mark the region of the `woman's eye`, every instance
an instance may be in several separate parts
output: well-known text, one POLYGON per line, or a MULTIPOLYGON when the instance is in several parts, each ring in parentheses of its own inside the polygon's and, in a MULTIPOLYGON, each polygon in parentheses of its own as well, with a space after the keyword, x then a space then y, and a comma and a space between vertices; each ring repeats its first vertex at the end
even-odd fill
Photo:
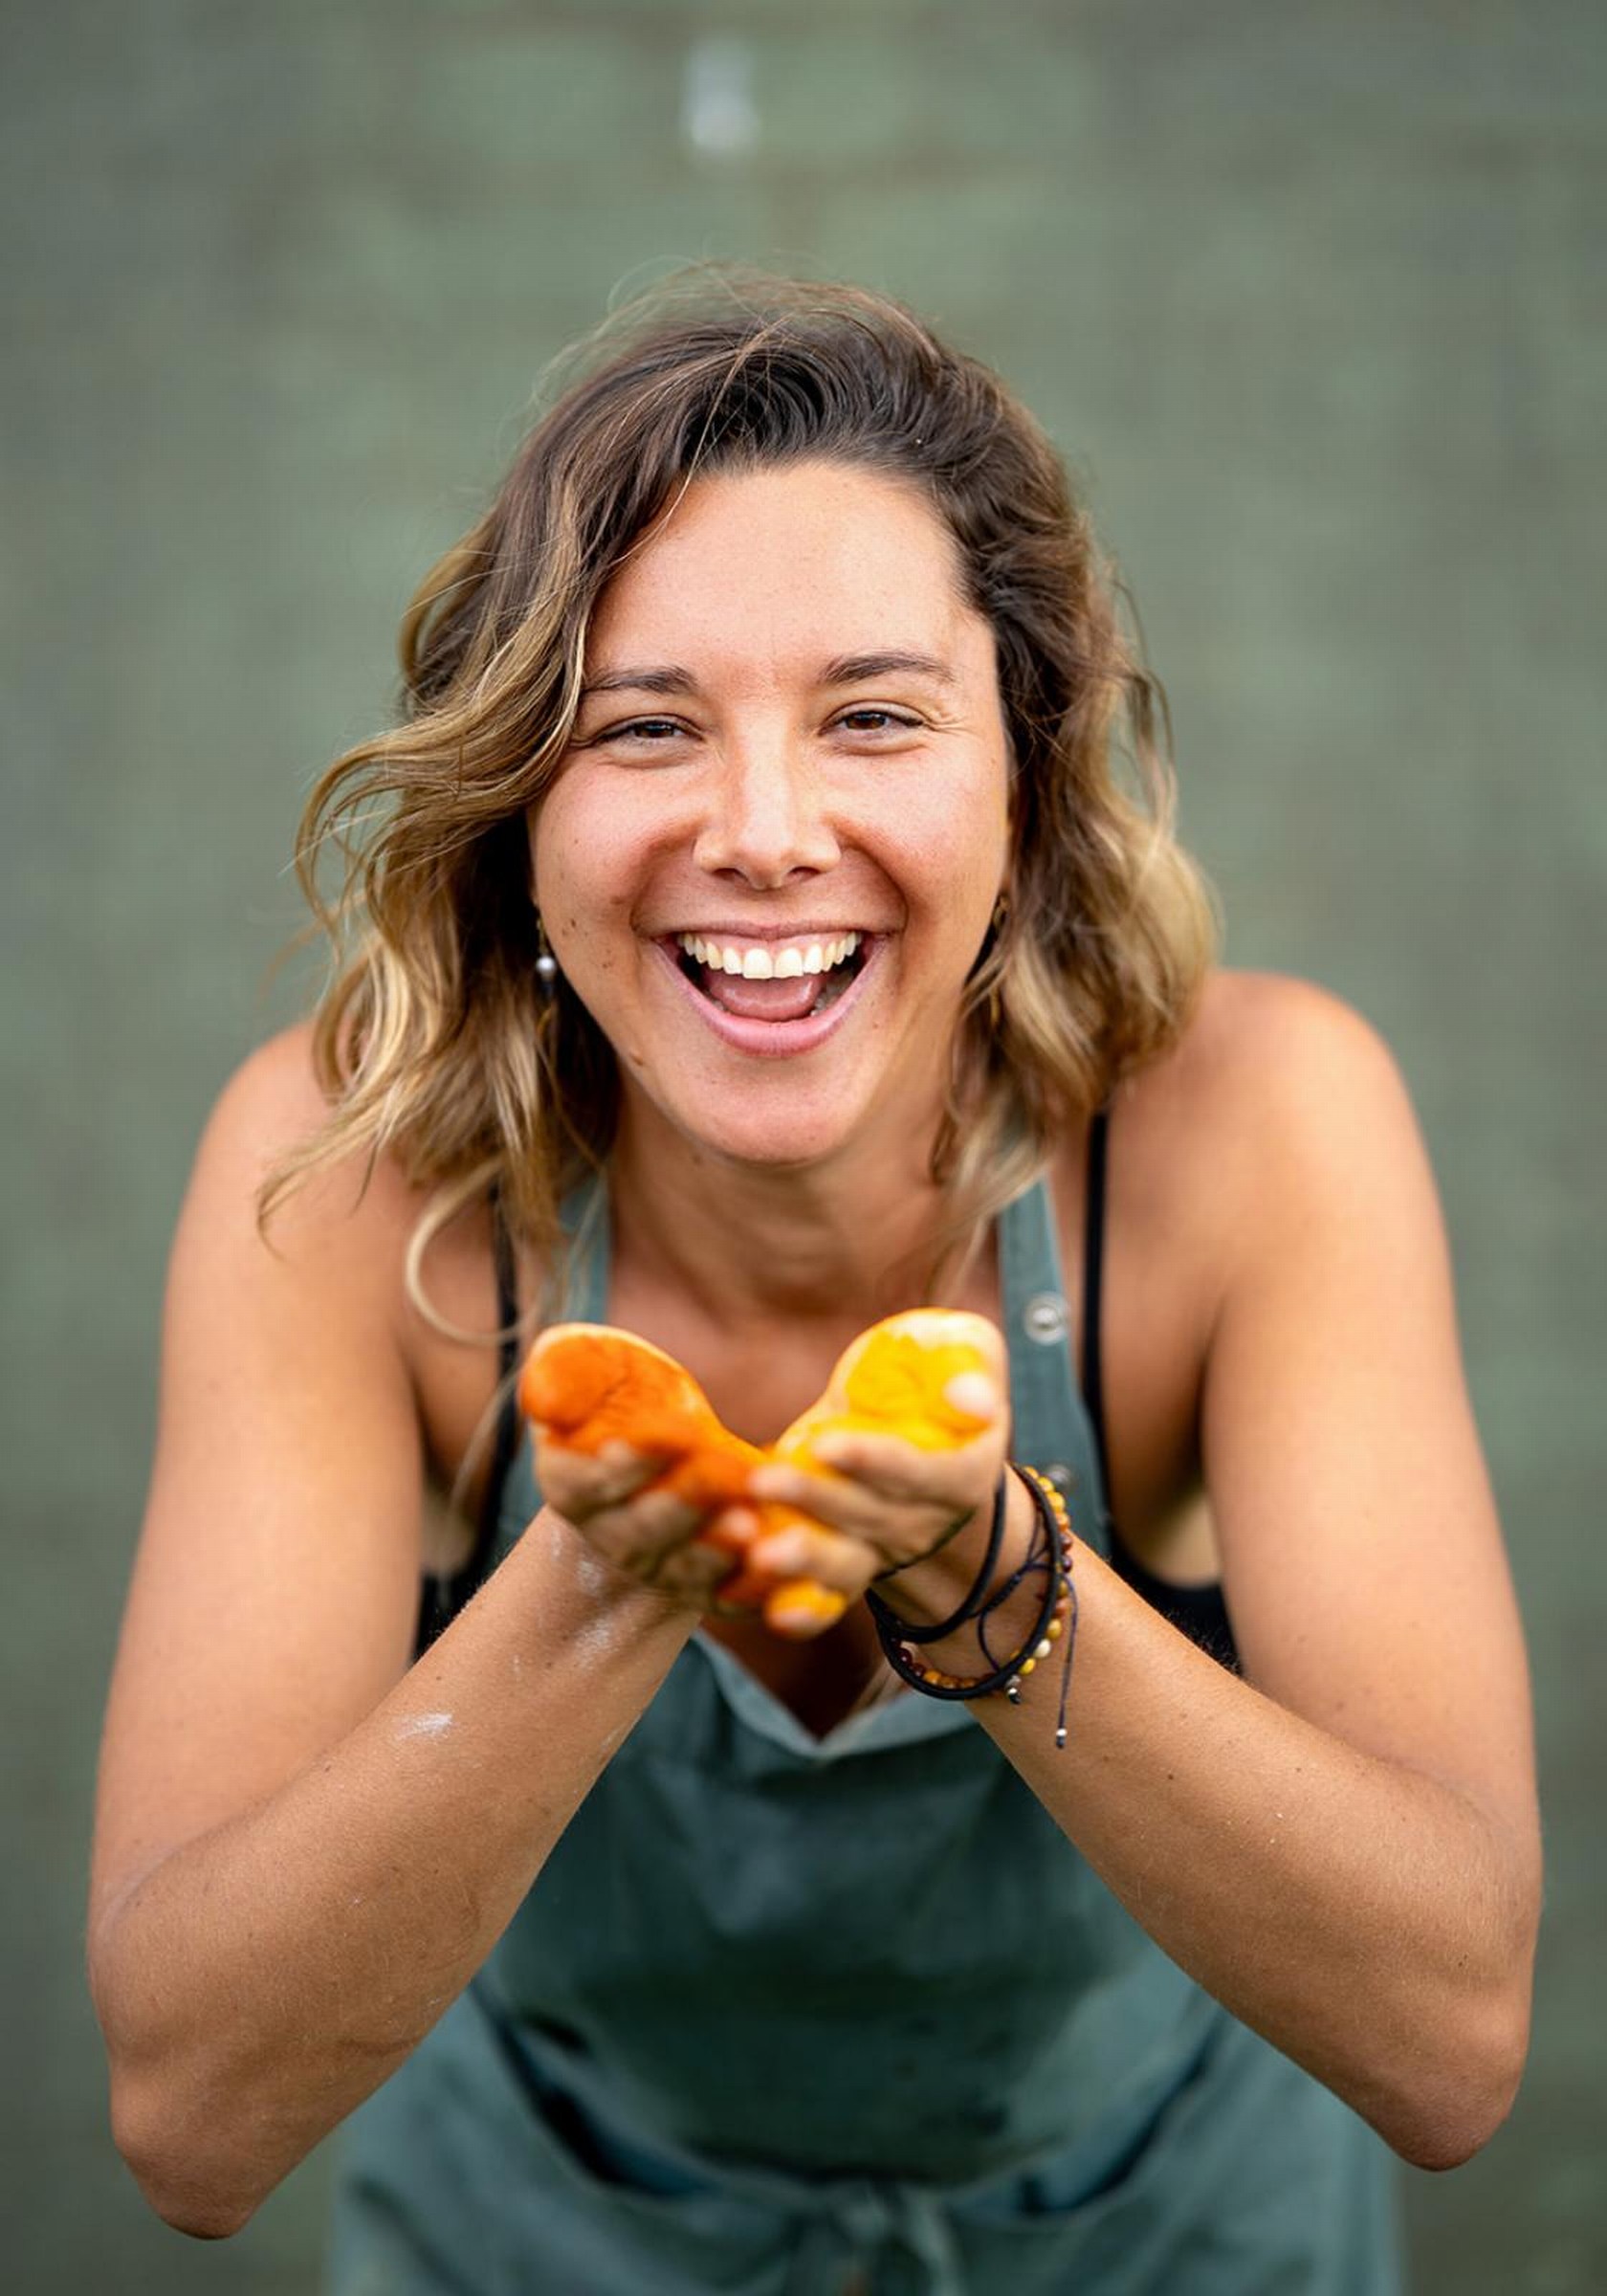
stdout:
MULTIPOLYGON (((623 721, 584 738, 580 746, 590 748, 605 746, 660 746, 691 737, 688 727, 677 719, 653 717, 623 721)), ((869 706, 841 713, 832 722, 835 729, 871 740, 920 732, 923 721, 914 716, 886 708, 869 706)))
POLYGON ((919 731, 921 721, 917 718, 884 708, 864 708, 843 713, 835 722, 848 731, 872 735, 919 731))
POLYGON ((611 727, 592 738, 591 745, 623 741, 639 741, 650 745, 676 738, 686 730, 677 721, 664 718, 641 718, 611 727))

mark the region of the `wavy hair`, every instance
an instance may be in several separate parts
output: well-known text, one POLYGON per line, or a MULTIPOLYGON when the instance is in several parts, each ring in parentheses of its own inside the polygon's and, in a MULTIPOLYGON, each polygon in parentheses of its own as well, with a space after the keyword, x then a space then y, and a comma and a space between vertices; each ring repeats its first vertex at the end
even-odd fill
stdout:
POLYGON ((1214 912, 1202 880, 1176 842, 1165 699, 1122 619, 1119 590, 1048 438, 993 372, 943 344, 911 311, 869 291, 749 275, 699 275, 637 298, 578 348, 568 385, 531 431, 485 514, 427 575, 401 628, 402 722, 338 758, 313 790, 297 841, 300 881, 332 946, 332 970, 315 1020, 315 1057, 328 1121, 267 1180, 262 1217, 299 1178, 341 1155, 392 1156, 431 1199, 409 1259, 409 1291, 428 1314, 418 1274, 425 1245, 454 1212, 495 1182, 513 1230, 548 1260, 562 1248, 557 1207, 575 1180, 605 1159, 616 1124, 619 1081, 610 1046, 567 984, 539 991, 525 820, 561 767, 579 705, 589 620, 611 573, 696 476, 826 459, 916 487, 953 535, 968 601, 992 626, 1010 756, 1012 845, 1008 901, 971 971, 957 1031, 948 1101, 931 1165, 951 1207, 932 1278, 1046 1162, 1060 1133, 1178 1035, 1214 951, 1214 912))

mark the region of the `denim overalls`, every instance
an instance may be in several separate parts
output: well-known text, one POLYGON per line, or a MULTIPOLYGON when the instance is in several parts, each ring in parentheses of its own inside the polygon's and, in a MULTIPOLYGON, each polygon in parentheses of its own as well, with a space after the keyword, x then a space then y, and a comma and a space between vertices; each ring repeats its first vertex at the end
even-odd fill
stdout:
MULTIPOLYGON (((409 2059, 350 2121, 341 2139, 329 2296, 1393 2296, 1399 2285, 1389 2154, 1360 2119, 1187 1978, 1119 1905, 964 1707, 905 1692, 815 1738, 720 1644, 697 1634, 591 1790, 478 1976, 409 2059)), ((1005 1209, 998 1232, 1016 1455, 1055 1477, 1082 1541, 1108 1553, 1097 1457, 1075 1378, 1047 1193, 1040 1182, 1005 1209)), ((606 1320, 605 1202, 599 1188, 580 1209, 566 1313, 606 1320)), ((505 1553, 539 1506, 526 1441, 501 1493, 498 1544, 505 1553)))

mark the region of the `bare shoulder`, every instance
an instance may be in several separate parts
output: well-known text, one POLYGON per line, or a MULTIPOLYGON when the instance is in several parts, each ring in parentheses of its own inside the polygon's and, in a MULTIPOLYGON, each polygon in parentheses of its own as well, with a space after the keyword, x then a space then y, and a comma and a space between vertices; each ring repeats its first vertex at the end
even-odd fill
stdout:
POLYGON ((417 1204, 399 1169, 355 1153, 331 1159, 298 1174, 265 1211, 263 1188, 326 1124, 331 1111, 315 1071, 310 1027, 286 1030, 253 1051, 224 1085, 204 1130, 174 1240, 165 1322, 163 1397, 155 1489, 160 1497, 177 1463, 186 1478, 211 1456, 222 1425, 241 1457, 271 1454, 299 1414, 312 1448, 333 1439, 338 1419, 370 1418, 393 1444, 403 1418, 414 1414, 404 1314, 406 1249, 417 1204))
POLYGON ((328 1115, 328 1103, 315 1074, 312 1023, 304 1020, 275 1034, 249 1053, 227 1081, 217 1102, 217 1113, 251 1116, 289 1139, 306 1135, 328 1115))
MULTIPOLYGON (((257 1210, 264 1183, 324 1128, 332 1111, 315 1071, 311 1026, 303 1023, 274 1037, 253 1051, 229 1078, 211 1111, 198 1152, 190 1206, 208 1224, 214 1220, 257 1230, 257 1210)), ((390 1161, 350 1156, 316 1169, 282 1195, 257 1239, 277 1256, 324 1264, 332 1247, 348 1267, 386 1260, 401 1247, 419 1207, 416 1195, 390 1161)))
POLYGON ((1212 974, 1191 1025, 1173 1050, 1126 1084, 1118 1105, 1129 1157, 1155 1191, 1193 1207, 1190 1225, 1204 1223, 1223 1248, 1300 1221, 1314 1201, 1393 1193, 1410 1200, 1418 1220, 1430 1214, 1434 1193, 1411 1097, 1398 1062, 1376 1028, 1344 1001, 1322 987, 1289 976, 1222 969, 1212 974))
MULTIPOLYGON (((366 1379, 399 1376, 408 1389, 432 1489, 441 1493, 456 1486, 468 1462, 467 1498, 477 1497, 487 1416, 496 1387, 499 1314, 490 1198, 483 1189, 444 1207, 432 1183, 411 1180, 396 1157, 341 1154, 297 1176, 259 1218, 262 1185, 324 1127, 331 1112, 313 1062, 311 1027, 302 1026, 275 1038, 251 1054, 224 1087, 203 1139, 175 1252, 175 1281, 182 1284, 187 1265, 230 1268, 229 1287, 304 1333, 308 1351, 338 1348, 343 1364, 362 1363, 366 1379)), ((543 1270, 529 1252, 520 1253, 517 1298, 528 1304, 540 1291, 543 1270)), ((460 1533, 431 1512, 430 1543, 457 1541, 460 1533)))
POLYGON ((1153 1090, 1178 1115, 1186 1107, 1215 1122, 1256 1132, 1268 1121, 1282 1123, 1342 1118, 1347 1108, 1358 1104, 1376 1114, 1377 1102, 1401 1098, 1404 1092, 1397 1063, 1381 1036, 1362 1015, 1328 989, 1292 976, 1222 968, 1210 975, 1197 1012, 1174 1050, 1134 1081, 1140 1093, 1153 1090))

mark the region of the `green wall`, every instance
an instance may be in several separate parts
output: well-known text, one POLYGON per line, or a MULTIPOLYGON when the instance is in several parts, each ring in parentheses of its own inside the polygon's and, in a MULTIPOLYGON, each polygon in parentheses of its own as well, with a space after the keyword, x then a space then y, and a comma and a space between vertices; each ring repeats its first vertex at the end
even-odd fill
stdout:
POLYGON ((618 289, 676 258, 732 254, 866 279, 909 298, 1017 382, 1075 461, 1134 588, 1176 716, 1186 829, 1224 894, 1233 960, 1315 976, 1357 1003, 1398 1048, 1428 1128, 1459 1255, 1465 1343, 1536 1657, 1552 1874, 1532 2073, 1509 2129, 1462 2174, 1406 2179, 1420 2289, 1557 2296, 1607 2286, 1599 2071, 1601 1445, 1599 908, 1606 840, 1598 440, 1607 358, 1600 265, 1607 15, 1585 0, 1405 8, 1380 0, 758 1, 705 8, 656 0, 15 0, 4 11, 8 742, 4 850, 8 1571, 4 1691, 12 1885, 5 1913, 10 2285, 33 2291, 303 2291, 310 2284, 324 2176, 313 2162, 227 2247, 191 2246, 148 2219, 109 2146, 78 1945, 94 1740, 151 1438, 154 1345, 165 1243, 203 1111, 241 1051, 297 1003, 297 976, 262 980, 298 913, 283 862, 309 778, 387 704, 392 627, 414 577, 462 523, 515 440, 540 367, 618 289))

